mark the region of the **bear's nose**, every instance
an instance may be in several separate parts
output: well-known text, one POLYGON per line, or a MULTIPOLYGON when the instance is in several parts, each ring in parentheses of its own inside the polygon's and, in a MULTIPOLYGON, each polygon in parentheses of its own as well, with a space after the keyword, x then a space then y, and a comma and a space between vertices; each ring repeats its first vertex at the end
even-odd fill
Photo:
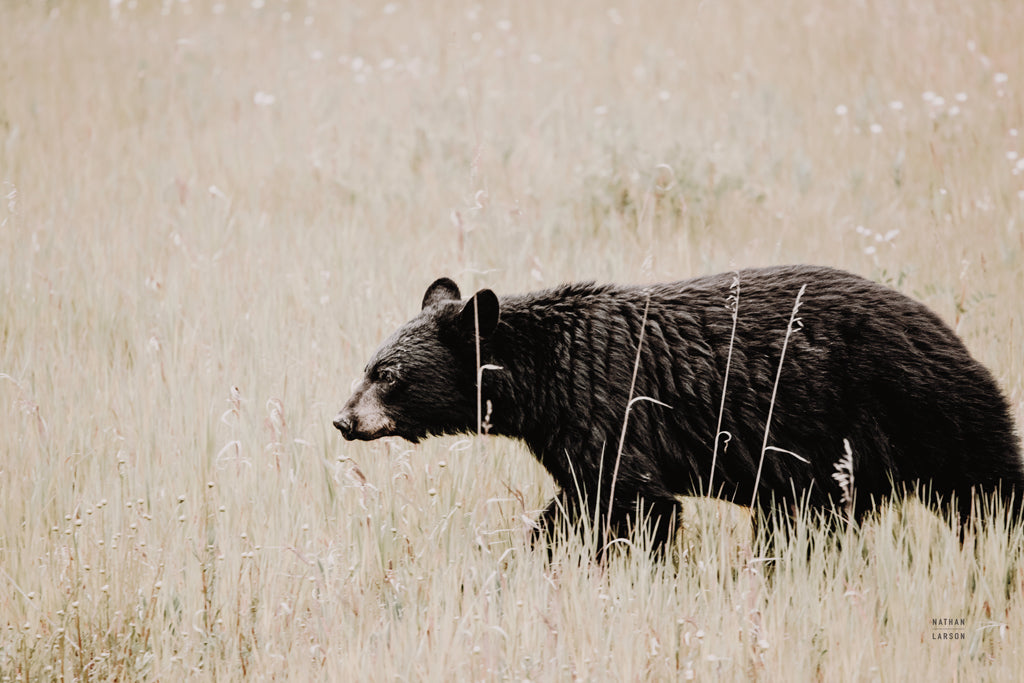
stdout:
POLYGON ((354 430, 354 425, 352 419, 344 413, 339 413, 334 420, 333 424, 341 433, 344 438, 350 441, 354 430))

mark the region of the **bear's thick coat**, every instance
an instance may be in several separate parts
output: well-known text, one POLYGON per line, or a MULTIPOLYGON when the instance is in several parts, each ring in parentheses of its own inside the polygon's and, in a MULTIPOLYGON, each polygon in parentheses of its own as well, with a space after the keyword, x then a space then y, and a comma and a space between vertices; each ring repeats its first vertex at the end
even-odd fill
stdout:
POLYGON ((758 507, 804 499, 813 509, 837 505, 844 494, 834 475, 850 444, 857 515, 895 491, 922 487, 938 505, 955 496, 965 513, 973 492, 1000 492, 1007 497, 1024 495, 1024 469, 1008 406, 991 374, 971 356, 953 331, 923 305, 895 291, 855 275, 825 267, 789 266, 748 270, 650 286, 575 284, 523 295, 499 297, 484 289, 464 302, 455 283, 443 277, 427 289, 420 313, 383 343, 366 366, 365 375, 334 422, 346 439, 373 439, 394 434, 415 442, 428 435, 477 431, 481 405, 491 434, 522 439, 554 478, 561 491, 541 516, 542 527, 550 527, 563 509, 577 515, 581 498, 617 531, 634 522, 639 498, 658 545, 668 538, 679 510, 679 497, 705 493, 749 506, 765 444, 756 500, 758 507), (779 375, 780 357, 797 294, 806 285, 804 292, 779 375), (765 430, 777 374, 779 379, 766 442, 765 430), (624 437, 623 427, 630 395, 633 400, 624 437), (711 471, 717 433, 719 437, 714 478, 711 471))

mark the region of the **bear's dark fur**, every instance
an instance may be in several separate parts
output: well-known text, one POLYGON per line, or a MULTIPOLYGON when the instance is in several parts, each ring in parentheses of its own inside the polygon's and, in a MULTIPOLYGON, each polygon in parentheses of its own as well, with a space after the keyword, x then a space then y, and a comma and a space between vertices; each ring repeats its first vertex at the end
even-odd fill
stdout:
POLYGON ((790 266, 748 270, 653 286, 574 284, 534 293, 498 298, 488 289, 463 302, 456 284, 443 277, 426 290, 420 313, 383 343, 366 366, 365 376, 334 422, 348 440, 397 435, 415 442, 428 435, 477 431, 482 407, 490 433, 522 439, 557 481, 561 493, 541 515, 542 526, 550 527, 561 509, 578 515, 581 497, 617 530, 634 521, 639 498, 658 545, 668 538, 679 509, 678 497, 706 492, 743 505, 751 504, 781 354, 797 293, 807 285, 781 368, 756 497, 757 506, 803 499, 814 509, 838 504, 843 492, 833 475, 849 441, 858 516, 895 489, 930 488, 933 503, 945 503, 954 495, 964 510, 974 491, 1024 495, 1024 468, 1007 403, 989 372, 971 357, 955 333, 923 305, 893 290, 851 274, 824 267, 790 266), (727 304, 737 275, 739 292, 735 338, 729 358, 734 313, 727 304), (720 433, 718 427, 727 363, 729 368, 720 433), (716 434, 720 434, 713 485, 711 471, 716 434), (622 433, 630 395, 633 400, 624 437, 622 433))

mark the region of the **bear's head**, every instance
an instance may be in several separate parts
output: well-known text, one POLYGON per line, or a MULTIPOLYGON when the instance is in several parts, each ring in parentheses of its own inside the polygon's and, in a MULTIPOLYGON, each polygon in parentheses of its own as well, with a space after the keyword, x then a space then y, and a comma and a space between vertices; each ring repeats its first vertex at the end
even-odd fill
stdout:
POLYGON ((429 434, 452 434, 475 429, 477 418, 477 349, 496 329, 499 317, 499 301, 490 289, 482 290, 466 301, 462 301, 458 286, 449 278, 440 278, 428 287, 422 301, 420 313, 396 331, 379 347, 365 367, 363 377, 353 386, 353 393, 332 423, 347 440, 372 440, 387 436, 400 436, 415 443, 429 434))

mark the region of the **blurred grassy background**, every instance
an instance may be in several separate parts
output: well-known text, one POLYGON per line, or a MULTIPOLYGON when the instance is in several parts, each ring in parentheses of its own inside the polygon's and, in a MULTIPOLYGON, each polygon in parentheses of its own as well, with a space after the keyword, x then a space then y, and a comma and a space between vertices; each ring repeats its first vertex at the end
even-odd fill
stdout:
POLYGON ((552 491, 547 476, 519 445, 495 440, 343 444, 329 424, 374 346, 415 311, 425 286, 438 275, 510 293, 582 278, 636 282, 676 279, 749 265, 790 262, 830 263, 890 284, 934 307, 994 372, 1024 424, 1024 143, 1024 5, 1004 2, 649 2, 638 8, 595 2, 371 3, 256 0, 244 3, 0 2, 0 593, 0 680, 332 679, 337 680, 621 680, 706 678, 792 680, 1014 678, 1024 666, 1020 534, 983 533, 962 548, 944 523, 914 505, 890 508, 837 549, 812 522, 776 545, 754 544, 714 505, 694 505, 679 567, 632 557, 593 568, 584 543, 567 543, 553 566, 527 547, 525 521, 552 491), (965 618, 965 641, 934 642, 931 619, 965 618), (766 579, 763 557, 783 557, 766 579))

